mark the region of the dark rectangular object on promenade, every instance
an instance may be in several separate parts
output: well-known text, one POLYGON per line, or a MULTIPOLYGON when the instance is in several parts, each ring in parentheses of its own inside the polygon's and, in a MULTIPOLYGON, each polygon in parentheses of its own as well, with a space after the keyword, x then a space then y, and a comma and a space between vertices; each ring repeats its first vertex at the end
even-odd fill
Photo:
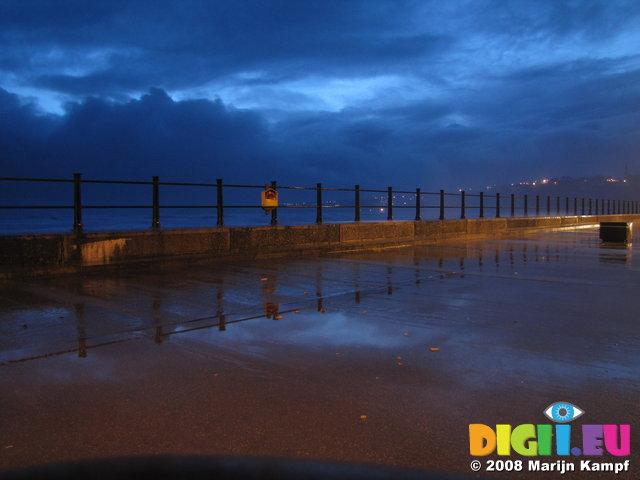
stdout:
POLYGON ((603 242, 622 243, 630 243, 632 238, 632 222, 600 222, 600 232, 599 237, 603 242))

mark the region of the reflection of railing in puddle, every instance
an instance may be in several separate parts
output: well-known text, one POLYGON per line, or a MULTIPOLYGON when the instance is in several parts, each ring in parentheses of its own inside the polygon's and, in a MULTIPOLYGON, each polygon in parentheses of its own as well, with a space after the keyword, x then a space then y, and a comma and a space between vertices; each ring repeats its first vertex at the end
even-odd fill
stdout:
MULTIPOLYGON (((225 314, 223 310, 224 290, 219 287, 217 294, 217 307, 215 315, 202 317, 176 322, 162 322, 162 295, 155 295, 152 304, 152 313, 153 325, 121 330, 112 333, 109 335, 117 335, 137 333, 154 330, 154 343, 162 344, 165 339, 173 335, 187 333, 217 327, 219 331, 225 331, 228 325, 240 323, 263 318, 269 318, 275 320, 281 319, 283 314, 294 313, 310 309, 310 307, 299 306, 295 308, 280 310, 280 304, 272 302, 267 302, 262 306, 265 310, 264 314, 254 315, 228 320, 229 314, 225 314), (178 330, 166 331, 167 328, 215 320, 215 322, 188 328, 182 328, 178 330)), ((87 334, 85 311, 85 303, 77 301, 74 305, 78 348, 72 348, 0 362, 0 366, 59 356, 77 352, 79 358, 86 358, 89 350, 129 341, 142 339, 142 337, 136 336, 107 341, 92 345, 86 344, 90 338, 87 334)), ((316 306, 318 312, 325 313, 324 300, 319 290, 317 293, 316 306)), ((355 303, 359 303, 360 291, 354 293, 358 299, 355 303)))
MULTIPOLYGON (((339 295, 345 297, 346 293, 327 295, 323 294, 325 282, 347 284, 356 306, 362 302, 364 294, 382 294, 393 295, 394 290, 410 284, 419 285, 426 280, 479 275, 484 277, 493 275, 485 270, 486 265, 495 264, 497 273, 504 264, 514 268, 517 264, 558 262, 568 259, 574 250, 572 244, 561 243, 541 245, 529 245, 510 242, 499 247, 487 248, 480 245, 460 247, 450 246, 430 247, 427 255, 419 249, 414 249, 412 266, 405 263, 387 264, 342 258, 311 263, 315 270, 312 274, 315 285, 315 309, 321 313, 325 312, 325 299, 339 295), (351 278, 344 279, 344 269, 340 270, 341 278, 325 279, 326 265, 337 261, 343 266, 350 262, 352 266, 351 278), (372 269, 382 268, 385 283, 371 283, 372 269), (398 272, 404 272, 414 270, 413 279, 394 280, 398 272), (436 268, 428 267, 435 261, 436 268), (472 271, 471 266, 477 267, 477 272, 472 271), (452 261, 456 268, 452 271, 452 261)), ((233 318, 235 314, 225 311, 225 289, 233 291, 234 287, 225 285, 224 280, 216 282, 216 314, 190 319, 166 320, 167 312, 163 312, 162 305, 167 293, 154 289, 151 307, 151 324, 108 333, 114 335, 138 334, 147 331, 153 331, 153 342, 161 345, 165 339, 173 335, 215 328, 222 332, 230 325, 262 318, 277 320, 282 319, 283 315, 312 309, 309 296, 300 300, 295 307, 282 310, 277 294, 279 274, 283 279, 291 273, 282 265, 277 265, 276 272, 260 276, 256 282, 260 285, 263 313, 233 318)), ((101 347, 144 338, 139 336, 129 336, 88 346, 91 337, 87 334, 85 302, 74 302, 75 323, 78 347, 19 359, 7 360, 0 365, 22 362, 78 352, 79 358, 86 358, 89 350, 101 347)), ((599 255, 600 262, 623 263, 631 261, 632 253, 630 246, 615 247, 604 245, 599 255)), ((74 288, 80 296, 95 296, 99 298, 105 294, 93 282, 78 280, 74 288)), ((304 292, 305 296, 311 292, 304 292)))

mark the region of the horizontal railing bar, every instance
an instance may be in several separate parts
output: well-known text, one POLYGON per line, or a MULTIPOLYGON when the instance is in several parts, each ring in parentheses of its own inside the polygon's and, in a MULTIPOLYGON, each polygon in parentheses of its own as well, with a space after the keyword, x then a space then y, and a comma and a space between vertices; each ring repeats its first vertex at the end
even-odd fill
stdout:
POLYGON ((200 209, 213 208, 217 208, 217 205, 159 205, 159 208, 186 209, 200 209))
POLYGON ((154 182, 146 181, 131 181, 109 180, 86 180, 84 179, 80 181, 80 183, 105 184, 120 184, 143 185, 152 185, 154 182))
POLYGON ((195 183, 173 182, 160 182, 157 184, 161 185, 172 186, 187 186, 208 187, 215 187, 218 185, 214 183, 213 184, 209 183, 195 183))
POLYGON ((0 177, 0 181, 21 181, 44 182, 52 182, 71 183, 74 181, 70 179, 53 179, 31 178, 27 178, 7 177, 0 177))
MULTIPOLYGON (((317 190, 317 187, 310 187, 292 186, 288 186, 278 185, 277 188, 279 190, 317 190)), ((321 190, 326 190, 323 188, 321 188, 321 190)))
MULTIPOLYGON (((322 190, 331 191, 336 191, 351 192, 355 192, 356 190, 352 188, 348 188, 330 187, 323 187, 322 190)), ((311 189, 316 190, 316 188, 313 188, 311 189)), ((361 190, 358 191, 366 191, 361 189, 361 190)))
POLYGON ((241 188, 255 188, 264 189, 264 185, 250 185, 232 184, 225 184, 221 185, 224 187, 241 188))
POLYGON ((141 209, 152 208, 152 205, 119 205, 121 206, 115 205, 83 205, 82 209, 141 209))
POLYGON ((71 206, 0 206, 0 209, 72 209, 75 207, 71 206))
MULTIPOLYGON (((83 205, 83 209, 125 209, 129 208, 134 209, 152 208, 152 205, 83 205)), ((74 206, 0 206, 0 209, 72 209, 74 206)), ((187 209, 192 208, 217 208, 217 205, 160 205, 160 208, 183 208, 187 209)), ((281 205, 277 208, 317 208, 317 205, 281 205)), ((262 208, 262 205, 225 205, 225 208, 262 208)), ((322 208, 346 208, 353 209, 354 205, 322 205, 322 208)), ((387 209, 387 206, 373 205, 361 205, 361 209, 387 209)), ((410 208, 415 209, 415 206, 409 205, 394 205, 393 208, 410 208)), ((421 209, 439 208, 439 206, 421 205, 421 209)), ((459 206, 445 206, 446 209, 459 208, 459 206)), ((478 206, 468 206, 469 209, 473 208, 478 209, 478 206)), ((496 207, 484 207, 487 209, 496 207)))

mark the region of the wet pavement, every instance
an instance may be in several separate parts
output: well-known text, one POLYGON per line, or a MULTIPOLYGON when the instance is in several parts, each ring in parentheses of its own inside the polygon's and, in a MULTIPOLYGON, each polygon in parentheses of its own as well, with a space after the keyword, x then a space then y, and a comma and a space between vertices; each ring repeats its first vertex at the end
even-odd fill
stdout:
MULTIPOLYGON (((637 428, 640 423, 640 294, 640 241, 631 246, 601 246, 596 229, 585 228, 490 240, 465 241, 342 255, 209 264, 162 271, 135 271, 0 284, 0 470, 59 461, 104 457, 163 454, 235 455, 324 460, 470 473, 468 424, 552 424, 541 412, 553 402, 570 401, 586 412, 579 422, 594 424, 632 424, 631 469, 614 478, 637 478, 640 467, 637 428)), ((559 473, 481 473, 489 478, 560 478, 559 473)), ((613 478, 613 474, 577 473, 564 478, 613 478)), ((598 460, 611 462, 626 459, 606 456, 598 460)))

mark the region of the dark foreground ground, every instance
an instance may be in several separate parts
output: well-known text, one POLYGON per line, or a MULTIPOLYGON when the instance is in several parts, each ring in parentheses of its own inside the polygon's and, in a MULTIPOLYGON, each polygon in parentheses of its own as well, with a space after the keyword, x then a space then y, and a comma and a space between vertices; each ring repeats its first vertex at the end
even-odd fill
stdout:
MULTIPOLYGON (((469 423, 498 424, 553 423, 541 413, 549 404, 562 400, 575 404, 586 412, 577 424, 632 424, 632 457, 595 457, 599 461, 631 460, 631 470, 621 474, 487 473, 485 456, 481 474, 490 478, 639 478, 640 372, 640 253, 636 247, 602 247, 593 228, 502 239, 461 242, 319 258, 278 259, 207 265, 161 272, 139 271, 0 284, 0 470, 89 458, 165 454, 233 455, 324 460, 470 473, 469 423)), ((515 454, 501 459, 528 460, 515 454)), ((535 457, 552 462, 561 457, 535 457)))

